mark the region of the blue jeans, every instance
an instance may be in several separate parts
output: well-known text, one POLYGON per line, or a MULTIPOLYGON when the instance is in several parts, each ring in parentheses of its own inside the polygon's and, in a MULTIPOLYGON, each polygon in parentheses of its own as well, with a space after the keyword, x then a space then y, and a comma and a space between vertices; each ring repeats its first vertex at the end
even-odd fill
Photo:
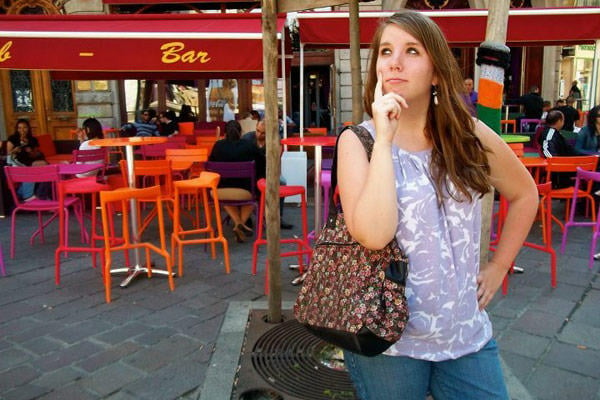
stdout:
POLYGON ((34 195, 35 187, 35 183, 33 182, 22 182, 18 188, 17 188, 16 192, 19 197, 24 200, 34 195))
POLYGON ((435 362, 415 359, 407 357, 396 357, 381 355, 374 357, 367 357, 344 351, 345 362, 359 398, 363 400, 424 400, 429 392, 436 400, 503 399, 509 399, 499 360, 498 351, 495 341, 492 339, 479 351, 454 360, 435 362))

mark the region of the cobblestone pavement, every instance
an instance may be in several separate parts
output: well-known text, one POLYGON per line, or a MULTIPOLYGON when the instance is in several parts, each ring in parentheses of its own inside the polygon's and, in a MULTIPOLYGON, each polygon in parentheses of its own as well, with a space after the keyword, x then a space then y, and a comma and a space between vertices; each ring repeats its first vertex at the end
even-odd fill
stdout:
MULTIPOLYGON (((235 302, 264 301, 264 249, 259 262, 259 274, 251 275, 252 242, 236 243, 229 227, 225 228, 230 243, 231 273, 225 274, 221 249, 217 248, 217 256, 214 261, 202 246, 188 246, 185 250, 185 275, 175 279, 176 291, 169 292, 166 279, 159 277, 137 279, 129 288, 119 289, 119 278, 113 278, 113 302, 105 304, 100 269, 93 269, 89 255, 72 253, 63 260, 61 286, 54 284, 54 253, 57 243, 57 229, 53 223, 46 232, 46 243, 30 246, 29 237, 36 224, 33 214, 18 217, 18 241, 15 260, 9 258, 10 218, 0 219, 0 237, 8 275, 0 278, 0 399, 196 399, 201 396, 206 376, 216 376, 209 370, 229 304, 235 302)), ((525 268, 525 273, 511 275, 508 296, 498 294, 489 308, 500 349, 511 394, 514 399, 600 399, 600 286, 597 261, 592 271, 587 268, 587 258, 591 229, 577 228, 570 234, 566 254, 558 254, 558 288, 550 288, 549 255, 524 247, 516 263, 525 268)), ((297 273, 287 268, 290 258, 282 261, 282 299, 287 302, 294 300, 297 288, 289 283, 297 273)), ((285 219, 296 224, 293 233, 299 234, 299 209, 288 204, 285 209, 285 219)), ((558 251, 561 233, 554 227, 554 246, 558 251)), ((531 232, 532 241, 541 236, 537 225, 531 232)), ((71 241, 78 243, 78 237, 73 233, 71 241)))

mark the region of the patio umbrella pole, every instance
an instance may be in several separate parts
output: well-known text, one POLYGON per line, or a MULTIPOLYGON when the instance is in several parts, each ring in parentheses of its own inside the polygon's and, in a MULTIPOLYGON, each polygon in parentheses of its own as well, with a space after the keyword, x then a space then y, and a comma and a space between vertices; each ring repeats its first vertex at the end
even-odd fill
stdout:
POLYGON ((351 81, 352 83, 352 120, 353 124, 358 124, 362 121, 363 117, 362 97, 361 93, 362 87, 361 66, 360 47, 360 33, 359 10, 358 0, 352 0, 349 5, 349 22, 350 44, 351 81))
MULTIPOLYGON (((510 4, 509 0, 489 1, 487 24, 485 40, 479 47, 477 58, 477 64, 481 66, 481 72, 479 80, 479 88, 477 108, 478 118, 500 135, 500 127, 502 100, 504 81, 504 72, 510 60, 510 49, 505 45, 510 4)), ((480 250, 480 266, 487 264, 488 257, 494 197, 494 189, 484 196, 482 203, 482 220, 480 250)))

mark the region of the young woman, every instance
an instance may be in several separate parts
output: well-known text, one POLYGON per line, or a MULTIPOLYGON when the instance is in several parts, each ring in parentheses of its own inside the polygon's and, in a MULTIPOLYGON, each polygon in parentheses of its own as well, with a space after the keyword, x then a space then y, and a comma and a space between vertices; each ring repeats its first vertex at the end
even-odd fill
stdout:
MULTIPOLYGON (((89 144, 90 140, 95 139, 104 139, 102 124, 95 118, 88 118, 82 122, 82 128, 78 129, 77 136, 80 142, 79 150, 96 150, 101 148, 97 146, 93 146, 89 144)), ((79 178, 90 176, 95 176, 98 174, 98 170, 76 175, 79 178)), ((87 161, 84 163, 93 163, 104 162, 107 160, 100 159, 87 161)))
MULTIPOLYGON (((15 131, 7 140, 7 144, 8 164, 14 166, 20 166, 25 167, 35 165, 47 165, 44 156, 39 149, 39 142, 33 135, 29 121, 25 119, 20 119, 16 122, 15 131)), ((36 199, 35 192, 36 183, 24 182, 18 187, 17 192, 18 196, 26 202, 36 199)))
POLYGON ((375 139, 370 163, 357 136, 349 130, 343 132, 339 144, 339 189, 346 222, 353 237, 369 249, 383 248, 394 237, 409 258, 409 273, 406 288, 410 317, 402 338, 383 354, 372 358, 345 352, 345 360, 359 397, 363 399, 424 399, 429 391, 435 399, 508 399, 490 321, 485 309, 498 289, 529 230, 537 209, 538 197, 533 179, 501 138, 481 122, 472 118, 462 99, 463 83, 460 71, 440 29, 428 18, 416 12, 405 11, 393 15, 380 26, 373 40, 364 97, 365 108, 371 119, 362 123, 375 139), (481 195, 489 191, 492 185, 511 203, 501 241, 489 262, 479 266, 479 254, 481 223, 481 195))

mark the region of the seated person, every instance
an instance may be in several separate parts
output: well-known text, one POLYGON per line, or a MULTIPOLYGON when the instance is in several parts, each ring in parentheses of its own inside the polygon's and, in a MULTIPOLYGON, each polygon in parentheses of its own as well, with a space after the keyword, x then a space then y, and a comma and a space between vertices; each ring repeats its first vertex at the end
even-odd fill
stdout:
POLYGON ((151 109, 147 109, 142 112, 140 121, 133 124, 136 129, 136 136, 144 137, 153 136, 159 136, 159 132, 157 124, 156 114, 155 110, 151 109))
MULTIPOLYGON (((238 121, 233 120, 226 123, 225 128, 225 138, 217 141, 214 145, 208 160, 210 161, 225 162, 256 161, 260 156, 257 147, 247 140, 241 140, 241 127, 238 121)), ((221 179, 219 183, 218 195, 220 200, 252 200, 252 194, 249 181, 245 179, 221 179)), ((253 230, 245 224, 253 212, 254 206, 250 205, 235 206, 225 205, 224 209, 234 223, 233 231, 238 242, 244 242, 244 236, 253 234, 253 230)))
MULTIPOLYGON (((250 142, 257 148, 260 156, 256 159, 257 179, 258 180, 266 176, 266 138, 265 133, 266 133, 264 120, 260 120, 256 122, 256 130, 247 133, 242 136, 242 139, 250 142)), ((282 217, 283 215, 284 198, 280 198, 280 229, 292 229, 293 225, 284 221, 282 217)), ((280 176, 280 184, 285 186, 286 182, 284 178, 280 176)))
MULTIPOLYGON (((97 146, 92 146, 89 144, 90 140, 95 139, 102 139, 104 138, 102 126, 98 120, 94 118, 88 118, 82 122, 82 128, 77 130, 77 135, 79 142, 80 140, 79 150, 96 150, 101 148, 97 146)), ((98 170, 94 170, 83 174, 78 174, 75 176, 80 177, 94 176, 98 174, 98 170)), ((86 163, 102 162, 106 161, 102 159, 95 161, 89 161, 86 163)))
POLYGON ((552 110, 547 113, 546 124, 539 138, 542 152, 544 157, 549 158, 555 156, 571 156, 576 155, 574 148, 570 145, 567 142, 560 132, 564 124, 564 117, 561 111, 556 110, 552 110))
POLYGON ((588 112, 587 123, 577 134, 575 149, 578 155, 600 155, 600 138, 599 140, 600 132, 600 106, 595 106, 588 112))
MULTIPOLYGON (((19 119, 16 124, 14 133, 7 138, 7 164, 13 166, 26 167, 43 165, 47 164, 43 155, 39 149, 39 141, 33 136, 31 126, 27 119, 19 119)), ((18 196, 26 202, 36 199, 36 184, 33 182, 22 182, 16 190, 18 196)), ((44 192, 44 197, 48 194, 44 192)), ((40 187, 45 185, 39 185, 40 187)))
POLYGON ((159 124, 159 131, 161 136, 166 136, 171 137, 176 135, 179 133, 178 129, 178 125, 176 119, 176 115, 174 111, 168 110, 169 111, 164 111, 160 113, 158 118, 159 124))

